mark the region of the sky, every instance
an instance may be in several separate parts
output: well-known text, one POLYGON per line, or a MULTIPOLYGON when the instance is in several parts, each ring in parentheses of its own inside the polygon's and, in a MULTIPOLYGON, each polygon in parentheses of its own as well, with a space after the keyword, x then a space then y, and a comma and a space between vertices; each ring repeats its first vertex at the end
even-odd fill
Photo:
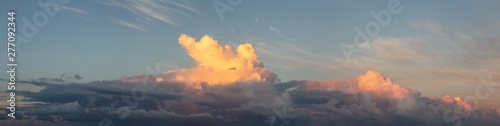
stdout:
MULTIPOLYGON (((185 122, 193 117, 200 122, 213 122, 220 125, 239 124, 238 119, 260 122, 247 125, 277 124, 282 123, 286 125, 325 124, 348 125, 397 125, 402 123, 393 120, 402 119, 413 120, 415 125, 431 125, 452 124, 457 122, 442 120, 440 113, 425 119, 410 116, 408 108, 417 108, 427 111, 445 109, 455 103, 474 116, 460 116, 464 125, 474 125, 475 121, 487 118, 493 120, 490 124, 500 123, 500 45, 500 5, 500 1, 429 1, 399 0, 367 1, 353 0, 323 1, 275 0, 271 1, 225 0, 190 1, 186 0, 90 0, 86 1, 66 0, 12 1, 1 1, 0 8, 2 12, 15 11, 17 27, 17 80, 21 81, 17 87, 20 111, 26 111, 24 119, 41 120, 46 125, 58 124, 65 125, 94 125, 108 118, 115 124, 136 124, 135 116, 127 116, 125 121, 112 116, 93 119, 80 114, 111 113, 116 111, 109 107, 110 102, 120 97, 119 93, 130 91, 151 73, 161 77, 155 79, 163 91, 151 90, 143 106, 131 107, 135 115, 166 116, 171 124, 186 125, 197 125, 185 122), (271 104, 298 111, 305 110, 329 117, 325 119, 296 113, 294 118, 264 112, 271 104), (221 102, 216 99, 200 100, 211 93, 216 96, 222 93, 243 93, 239 90, 257 91, 263 94, 246 94, 244 100, 239 100, 239 96, 222 96, 229 102, 221 102), (414 103, 424 103, 438 106, 434 109, 408 106, 381 100, 385 97, 403 100, 397 102, 407 103, 408 99, 414 103), (389 104, 385 107, 371 106, 381 110, 371 112, 385 116, 380 118, 372 117, 362 110, 370 108, 364 97, 375 103, 389 104), (73 106, 68 111, 54 114, 49 111, 29 111, 38 108, 65 110, 69 106, 73 106), (465 98, 480 98, 478 107, 463 102, 465 98), (206 105, 211 109, 242 109, 237 112, 219 112, 207 110, 206 105), (343 118, 347 122, 337 121, 343 112, 359 118, 343 118), (351 103, 358 107, 344 106, 347 110, 338 110, 342 105, 351 103), (330 94, 334 98, 319 98, 320 93, 330 94), (157 105, 162 109, 149 114, 157 105), (308 101, 318 105, 304 107, 308 101), (353 86, 356 90, 338 88, 353 86), (253 87, 247 82, 266 87, 253 87), (235 108, 230 108, 235 104, 246 104, 235 108), (211 121, 211 117, 227 121, 211 121), (107 108, 111 111, 90 111, 107 108), (172 91, 166 88, 182 89, 182 91, 172 91), (68 97, 56 97, 50 95, 68 95, 68 97), (352 124, 358 119, 365 123, 352 124), (486 86, 486 91, 477 89, 486 86), (309 100, 307 96, 318 98, 309 100), (52 94, 46 92, 62 92, 52 94), (342 98, 347 95, 354 97, 342 98)), ((7 86, 0 86, 1 96, 7 98, 7 86)), ((9 75, 3 71, 0 75, 5 82, 9 75)), ((1 20, 0 24, 7 24, 7 20, 1 20)), ((7 55, 1 55, 0 59, 7 59, 7 55)), ((152 122, 162 122, 151 117, 152 122)), ((8 123, 5 117, 0 123, 8 123)), ((0 106, 8 106, 4 101, 0 106)), ((7 48, 5 43, 0 48, 7 48)))

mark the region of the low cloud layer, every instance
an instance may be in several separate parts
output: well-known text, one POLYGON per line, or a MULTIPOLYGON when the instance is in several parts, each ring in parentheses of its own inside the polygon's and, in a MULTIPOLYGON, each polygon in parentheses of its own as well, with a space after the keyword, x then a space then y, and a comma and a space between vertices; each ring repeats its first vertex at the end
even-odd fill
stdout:
POLYGON ((17 93, 23 96, 29 101, 38 102, 29 105, 19 106, 19 112, 17 120, 10 120, 6 117, 1 117, 0 124, 15 125, 97 125, 105 126, 117 125, 238 125, 247 126, 264 125, 275 126, 288 125, 292 126, 299 125, 400 125, 414 126, 429 125, 498 125, 500 121, 500 108, 496 107, 488 110, 479 110, 459 97, 446 96, 442 98, 420 96, 421 92, 397 85, 389 78, 384 77, 382 73, 374 71, 368 71, 362 75, 356 76, 348 80, 332 80, 326 81, 304 80, 297 80, 285 82, 275 82, 277 75, 265 69, 254 49, 250 44, 241 45, 235 50, 228 46, 221 47, 217 41, 207 35, 198 41, 186 35, 181 35, 178 42, 196 62, 197 67, 171 71, 154 75, 146 75, 126 77, 119 80, 96 81, 87 83, 77 83, 42 81, 30 81, 25 83, 46 87, 38 92, 24 91, 17 93))

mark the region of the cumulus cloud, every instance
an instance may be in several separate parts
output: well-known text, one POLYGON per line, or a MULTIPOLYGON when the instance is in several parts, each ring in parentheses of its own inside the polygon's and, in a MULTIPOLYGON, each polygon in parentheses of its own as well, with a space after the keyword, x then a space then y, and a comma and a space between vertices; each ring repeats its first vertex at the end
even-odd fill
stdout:
POLYGON ((197 83, 205 82, 209 84, 226 84, 233 83, 237 81, 247 81, 251 80, 258 81, 273 81, 275 75, 264 68, 263 63, 258 60, 258 56, 255 52, 255 50, 251 44, 247 44, 239 45, 236 49, 236 53, 233 48, 227 45, 223 46, 219 45, 218 41, 208 36, 204 36, 197 43, 195 39, 184 34, 179 37, 179 44, 185 48, 187 52, 196 62, 196 67, 188 69, 169 71, 167 76, 173 76, 165 79, 168 81, 192 82, 197 83))
POLYGON ((309 114, 298 120, 308 120, 313 121, 305 124, 323 124, 332 123, 340 125, 446 125, 451 125, 458 121, 469 125, 476 124, 478 120, 483 120, 484 112, 489 113, 487 117, 494 119, 481 124, 488 125, 500 116, 492 115, 489 111, 473 110, 472 106, 465 102, 459 97, 451 98, 448 96, 441 98, 420 96, 420 92, 394 84, 389 78, 385 78, 381 73, 373 71, 369 71, 365 74, 359 76, 347 81, 327 81, 323 82, 317 81, 295 81, 277 84, 282 85, 276 88, 291 87, 286 85, 297 86, 302 87, 296 92, 292 93, 294 104, 300 108, 307 108, 309 114), (317 118, 318 113, 326 118, 317 118))
POLYGON ((420 92, 405 88, 397 84, 393 84, 391 79, 389 78, 385 79, 383 75, 381 73, 373 71, 368 71, 365 75, 361 75, 357 78, 358 84, 358 89, 361 91, 367 92, 371 92, 376 97, 397 98, 403 98, 411 96, 416 96, 420 95, 420 92))

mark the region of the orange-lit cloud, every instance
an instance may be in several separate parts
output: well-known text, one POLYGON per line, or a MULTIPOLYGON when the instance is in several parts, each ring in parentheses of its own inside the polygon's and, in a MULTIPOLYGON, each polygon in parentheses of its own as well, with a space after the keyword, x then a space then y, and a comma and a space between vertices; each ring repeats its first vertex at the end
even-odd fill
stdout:
POLYGON ((195 38, 190 37, 184 34, 179 37, 179 44, 185 48, 187 52, 196 62, 197 67, 186 69, 168 71, 169 78, 164 78, 168 81, 175 81, 197 83, 205 82, 211 85, 221 85, 233 83, 239 81, 272 81, 274 74, 266 70, 258 59, 259 56, 255 53, 255 50, 251 44, 247 44, 239 45, 236 49, 236 51, 231 47, 227 45, 223 46, 219 45, 218 41, 207 35, 203 37, 197 42, 195 38))
POLYGON ((360 91, 372 92, 375 96, 379 97, 383 97, 398 98, 407 97, 411 95, 420 95, 420 92, 406 88, 400 86, 400 85, 392 83, 392 80, 389 78, 385 79, 384 77, 381 73, 369 70, 365 75, 361 75, 357 78, 358 82, 358 87, 360 91))
POLYGON ((463 99, 460 97, 451 98, 449 97, 451 96, 447 95, 445 96, 442 98, 441 97, 441 101, 449 104, 456 104, 462 107, 464 111, 467 111, 468 112, 472 110, 472 109, 471 105, 461 100, 463 99))
POLYGON ((420 95, 420 92, 408 88, 402 87, 400 85, 393 83, 391 79, 389 78, 386 79, 381 73, 369 70, 366 74, 357 77, 345 82, 341 81, 328 81, 322 82, 313 80, 306 83, 302 88, 305 89, 315 90, 319 89, 330 90, 342 90, 346 92, 356 93, 357 92, 369 92, 376 97, 395 98, 403 98, 409 96, 416 96, 420 95))
MULTIPOLYGON (((325 82, 310 80, 312 81, 305 82, 305 84, 301 86, 302 89, 313 90, 327 90, 329 91, 338 90, 342 91, 346 93, 355 94, 362 92, 371 94, 373 101, 378 101, 378 102, 389 99, 395 99, 400 101, 396 106, 401 108, 407 109, 408 104, 416 104, 413 99, 420 96, 421 93, 418 91, 403 87, 398 84, 393 83, 390 78, 385 78, 381 73, 374 71, 369 70, 366 74, 356 77, 348 81, 323 81, 325 82)), ((438 99, 434 97, 427 97, 430 99, 437 102, 441 102, 450 105, 457 105, 462 107, 464 111, 469 112, 472 110, 471 105, 465 102, 459 97, 451 98, 447 95, 442 98, 438 99)))

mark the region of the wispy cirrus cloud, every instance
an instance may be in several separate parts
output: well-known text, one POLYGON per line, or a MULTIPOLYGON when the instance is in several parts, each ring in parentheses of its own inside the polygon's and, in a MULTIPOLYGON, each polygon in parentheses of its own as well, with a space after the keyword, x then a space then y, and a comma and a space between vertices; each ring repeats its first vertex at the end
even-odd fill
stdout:
POLYGON ((274 32, 282 38, 289 41, 294 41, 296 40, 287 37, 283 35, 279 29, 275 27, 271 26, 270 25, 269 29, 274 32))
POLYGON ((85 15, 89 15, 89 13, 87 11, 80 9, 72 7, 59 5, 59 7, 55 9, 57 9, 63 11, 70 11, 80 14, 85 15))
POLYGON ((139 26, 123 20, 116 18, 111 18, 110 21, 117 24, 125 26, 136 29, 141 31, 148 32, 147 30, 139 26))
POLYGON ((87 11, 77 8, 66 6, 58 4, 52 4, 49 3, 45 4, 41 4, 44 5, 50 8, 54 9, 58 11, 69 11, 84 15, 89 15, 89 13, 87 11))
POLYGON ((52 4, 49 3, 45 4, 41 4, 47 6, 48 8, 53 9, 57 12, 68 12, 73 14, 73 15, 83 19, 91 21, 95 21, 94 19, 90 18, 89 17, 90 13, 89 12, 82 9, 77 8, 68 6, 66 6, 58 4, 52 4))
MULTIPOLYGON (((190 17, 191 13, 202 15, 201 11, 193 7, 189 1, 175 2, 177 1, 171 1, 141 0, 138 1, 134 0, 112 0, 108 2, 102 2, 106 5, 118 7, 132 13, 136 16, 135 21, 145 22, 145 21, 149 23, 159 21, 167 23, 176 26, 180 26, 182 23, 182 17, 180 16, 185 16, 190 17)), ((128 23, 129 27, 133 23, 128 23)), ((125 23, 119 22, 123 25, 125 23)))

